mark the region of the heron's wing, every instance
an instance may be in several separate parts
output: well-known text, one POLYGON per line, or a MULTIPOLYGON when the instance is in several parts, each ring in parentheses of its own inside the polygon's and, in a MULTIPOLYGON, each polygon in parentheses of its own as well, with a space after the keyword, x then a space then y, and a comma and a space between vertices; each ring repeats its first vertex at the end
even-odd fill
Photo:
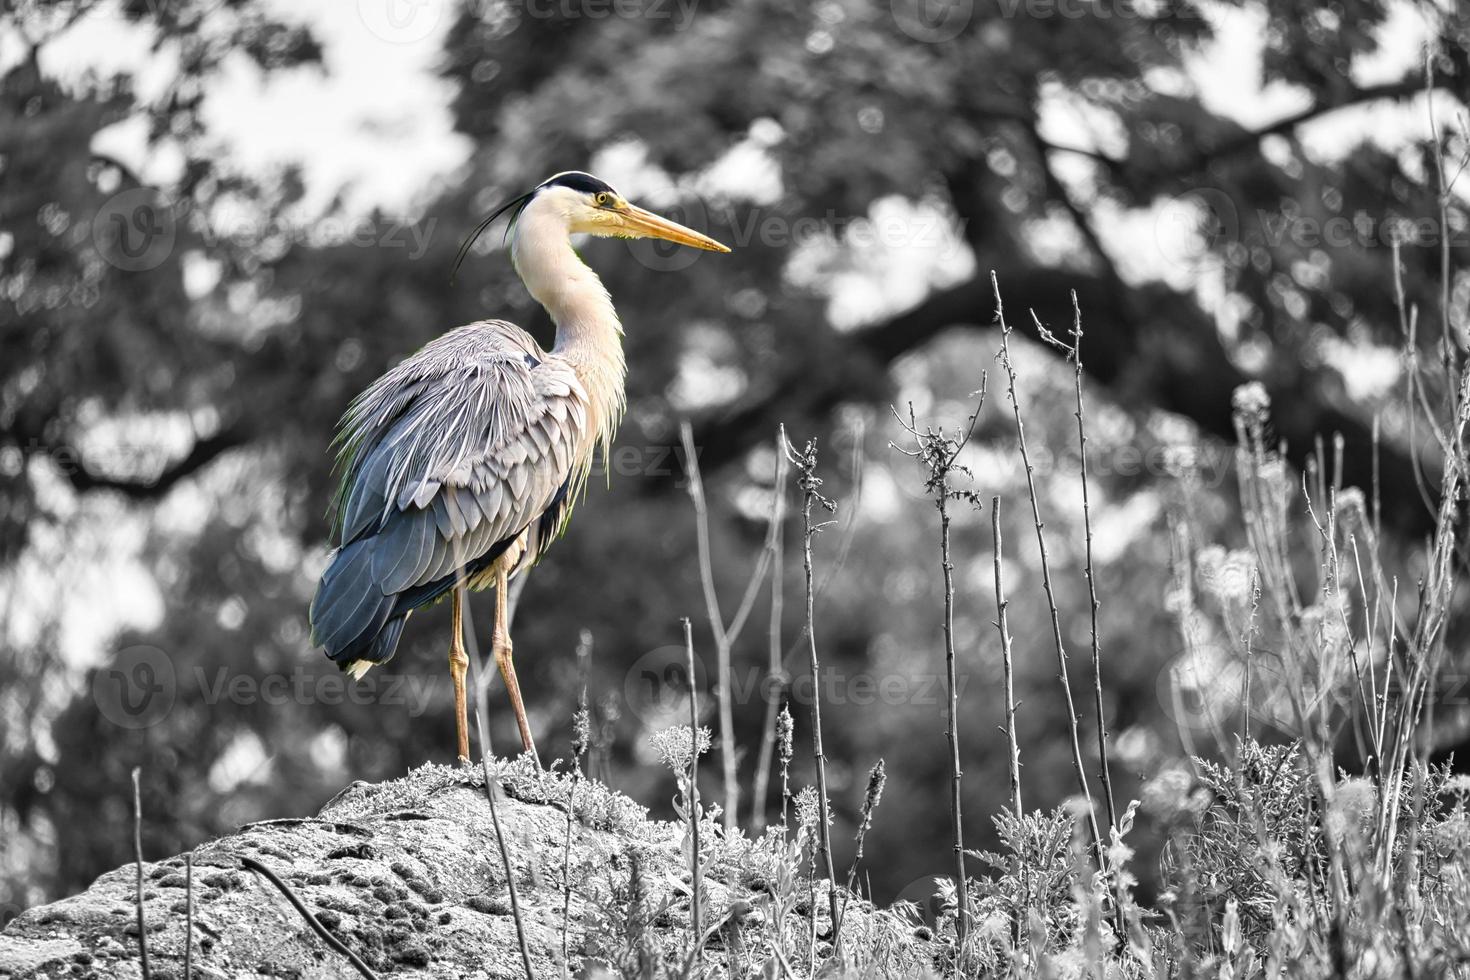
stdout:
POLYGON ((577 451, 588 420, 588 397, 569 364, 545 354, 523 330, 497 320, 463 327, 440 338, 386 374, 355 402, 344 419, 341 438, 346 470, 339 496, 338 543, 343 546, 371 539, 371 578, 385 596, 439 580, 525 530, 587 473, 573 473, 583 455, 577 451))

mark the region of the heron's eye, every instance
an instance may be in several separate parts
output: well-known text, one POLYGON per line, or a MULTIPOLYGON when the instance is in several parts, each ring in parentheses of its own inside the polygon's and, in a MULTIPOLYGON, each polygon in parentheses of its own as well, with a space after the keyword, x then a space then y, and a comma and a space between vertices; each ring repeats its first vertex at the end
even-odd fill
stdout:
POLYGON ((599 192, 595 198, 596 205, 600 207, 605 207, 609 205, 612 199, 610 194, 606 192, 599 192))

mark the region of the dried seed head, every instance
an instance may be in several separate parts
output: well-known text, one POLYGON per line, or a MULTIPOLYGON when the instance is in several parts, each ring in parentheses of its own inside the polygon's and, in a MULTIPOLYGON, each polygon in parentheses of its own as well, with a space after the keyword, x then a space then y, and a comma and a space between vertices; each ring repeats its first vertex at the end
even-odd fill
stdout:
POLYGON ((780 760, 786 764, 790 763, 794 754, 794 721, 789 710, 789 705, 783 704, 781 711, 777 719, 777 739, 780 760))
POLYGON ((1227 551, 1220 546, 1208 546, 1200 551, 1196 559, 1197 576, 1204 589, 1222 601, 1249 602, 1257 575, 1254 556, 1251 552, 1240 550, 1227 551))
POLYGON ((874 811, 880 803, 886 780, 886 769, 884 760, 880 758, 870 771, 864 801, 861 808, 858 828, 855 837, 857 847, 853 867, 855 871, 858 862, 862 859, 865 838, 872 824, 874 811))
POLYGON ((808 786, 800 790, 794 798, 794 803, 799 827, 808 832, 814 832, 819 823, 820 801, 815 788, 808 786))
POLYGON ((880 804, 882 795, 886 782, 886 769, 884 760, 880 758, 870 771, 865 798, 862 807, 862 815, 864 824, 868 822, 872 812, 880 804))
POLYGON ((585 755, 589 749, 591 742, 591 721, 584 691, 580 705, 573 718, 573 730, 572 749, 574 756, 579 758, 585 755))
POLYGON ((675 726, 650 735, 650 742, 658 753, 663 764, 679 775, 689 772, 694 757, 693 752, 702 755, 709 750, 711 743, 711 735, 709 729, 702 727, 694 734, 688 726, 675 726))
POLYGON ((598 700, 599 714, 606 725, 613 725, 621 719, 622 715, 621 699, 620 695, 608 694, 598 700))
POLYGON ((1271 400, 1264 386, 1258 382, 1249 382, 1236 388, 1232 397, 1233 411, 1243 424, 1250 425, 1263 424, 1269 415, 1271 400))

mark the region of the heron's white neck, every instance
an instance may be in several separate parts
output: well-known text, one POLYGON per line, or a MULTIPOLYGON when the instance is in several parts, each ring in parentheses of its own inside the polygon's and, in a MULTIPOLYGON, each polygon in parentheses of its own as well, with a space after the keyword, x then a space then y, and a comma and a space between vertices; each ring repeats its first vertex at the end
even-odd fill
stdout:
POLYGON ((597 440, 607 447, 625 407, 626 367, 622 345, 622 329, 609 294, 596 273, 583 262, 571 246, 568 217, 559 212, 553 200, 537 196, 522 212, 513 231, 512 262, 531 296, 547 310, 558 331, 553 352, 567 359, 587 390, 596 416, 593 427, 597 440))

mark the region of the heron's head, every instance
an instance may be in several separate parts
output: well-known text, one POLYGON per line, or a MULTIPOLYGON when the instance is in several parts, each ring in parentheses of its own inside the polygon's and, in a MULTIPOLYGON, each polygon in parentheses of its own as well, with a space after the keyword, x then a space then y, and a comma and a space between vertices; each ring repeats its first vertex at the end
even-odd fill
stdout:
POLYGON ((518 248, 528 240, 560 238, 573 234, 588 234, 605 237, 638 238, 656 238, 700 249, 728 253, 731 249, 712 238, 632 204, 607 183, 587 173, 568 171, 553 176, 526 193, 504 204, 486 218, 463 244, 455 264, 456 271, 475 240, 496 219, 507 212, 511 214, 507 235, 514 234, 518 248))
POLYGON ((705 235, 632 204, 607 183, 584 172, 570 171, 550 177, 531 192, 522 213, 523 218, 550 218, 563 221, 568 232, 589 234, 604 237, 637 238, 655 238, 710 251, 729 252, 729 248, 705 235))

